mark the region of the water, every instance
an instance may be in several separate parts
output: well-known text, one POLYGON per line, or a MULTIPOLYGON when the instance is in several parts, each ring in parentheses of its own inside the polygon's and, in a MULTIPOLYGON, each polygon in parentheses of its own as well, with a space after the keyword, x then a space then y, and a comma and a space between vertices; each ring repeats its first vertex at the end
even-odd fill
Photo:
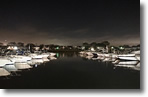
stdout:
POLYGON ((18 71, 12 72, 10 76, 4 77, 0 77, 0 84, 1 82, 0 88, 5 89, 28 88, 26 89, 40 89, 44 88, 53 89, 139 89, 140 87, 140 71, 135 69, 116 66, 110 62, 103 62, 100 60, 89 60, 86 58, 81 57, 76 53, 58 53, 58 59, 49 61, 50 62, 43 63, 39 65, 31 65, 32 68, 24 69, 18 71))

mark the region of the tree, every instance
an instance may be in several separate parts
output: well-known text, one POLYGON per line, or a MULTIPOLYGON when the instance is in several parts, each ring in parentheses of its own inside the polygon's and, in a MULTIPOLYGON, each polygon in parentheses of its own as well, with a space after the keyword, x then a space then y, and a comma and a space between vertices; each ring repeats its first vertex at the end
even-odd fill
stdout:
POLYGON ((106 52, 109 53, 109 51, 110 51, 108 46, 111 44, 107 41, 103 41, 102 44, 104 44, 106 48, 106 52))
POLYGON ((10 42, 6 45, 11 46, 16 46, 17 45, 16 42, 10 42))
POLYGON ((24 43, 20 42, 18 42, 17 45, 23 47, 24 47, 24 43))
POLYGON ((93 47, 96 47, 97 45, 97 43, 96 42, 92 42, 90 45, 93 47))
POLYGON ((104 47, 106 46, 102 43, 97 43, 97 46, 100 47, 104 47))
POLYGON ((102 44, 106 45, 104 46, 109 46, 111 44, 107 41, 103 41, 102 44))
POLYGON ((82 44, 85 48, 85 50, 88 50, 90 46, 87 42, 86 42, 82 44))
POLYGON ((0 46, 3 46, 5 44, 1 43, 0 42, 0 46))
POLYGON ((81 45, 85 46, 89 46, 90 45, 86 42, 81 45))
POLYGON ((32 52, 34 51, 34 47, 36 46, 32 43, 28 43, 26 46, 26 48, 32 52))

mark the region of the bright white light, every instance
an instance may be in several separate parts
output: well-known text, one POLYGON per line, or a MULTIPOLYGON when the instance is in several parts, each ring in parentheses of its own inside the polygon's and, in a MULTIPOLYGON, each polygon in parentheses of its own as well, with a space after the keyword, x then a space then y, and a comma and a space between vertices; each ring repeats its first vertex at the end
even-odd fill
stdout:
POLYGON ((93 48, 91 48, 91 51, 95 51, 95 49, 93 48))
POLYGON ((16 46, 12 49, 17 50, 18 48, 16 46))

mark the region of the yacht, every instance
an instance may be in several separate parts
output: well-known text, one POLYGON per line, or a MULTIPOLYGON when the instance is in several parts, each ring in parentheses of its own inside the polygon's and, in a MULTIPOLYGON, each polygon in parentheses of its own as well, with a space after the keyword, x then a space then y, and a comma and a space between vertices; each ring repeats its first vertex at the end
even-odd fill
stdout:
POLYGON ((10 55, 8 58, 13 61, 16 62, 26 62, 31 60, 32 58, 28 56, 16 55, 10 55))
POLYGON ((11 74, 12 73, 10 73, 6 70, 4 68, 0 68, 0 76, 7 76, 11 74))
POLYGON ((121 55, 118 55, 118 59, 123 60, 133 61, 137 61, 138 60, 136 56, 135 58, 135 54, 125 54, 121 55))
POLYGON ((14 61, 11 60, 7 58, 0 58, 0 67, 2 67, 6 65, 9 65, 14 64, 14 61))
POLYGON ((18 70, 27 69, 33 68, 31 66, 26 63, 15 63, 15 66, 18 70))
POLYGON ((5 65, 3 68, 7 70, 9 72, 13 72, 18 71, 18 70, 14 64, 12 65, 5 65))

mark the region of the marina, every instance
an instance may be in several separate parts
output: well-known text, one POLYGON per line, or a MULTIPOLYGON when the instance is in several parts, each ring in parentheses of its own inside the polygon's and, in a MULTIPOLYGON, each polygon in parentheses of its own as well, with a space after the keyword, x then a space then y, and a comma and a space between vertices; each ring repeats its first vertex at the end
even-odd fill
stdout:
POLYGON ((137 89, 141 90, 141 71, 144 72, 141 68, 141 53, 140 55, 141 47, 140 39, 145 39, 140 37, 140 18, 141 20, 140 10, 146 8, 141 7, 139 0, 68 0, 58 0, 44 1, 10 0, 3 0, 0 4, 0 74, 0 88, 3 89, 137 89))
POLYGON ((58 56, 54 56, 48 57, 45 62, 44 60, 45 58, 36 58, 38 59, 33 58, 33 59, 27 62, 16 62, 13 64, 6 64, 5 66, 1 66, 0 71, 0 82, 2 83, 0 87, 3 88, 43 88, 56 89, 54 88, 61 89, 85 89, 89 88, 90 89, 94 89, 99 88, 97 89, 109 88, 109 89, 113 88, 118 89, 122 88, 129 89, 133 89, 140 88, 140 61, 125 61, 121 60, 117 59, 115 60, 111 60, 113 59, 108 57, 102 58, 99 57, 101 56, 96 56, 88 55, 76 52, 64 52, 62 53, 55 53, 55 55, 60 55, 58 56), (118 60, 118 62, 114 62, 117 61, 118 60), (16 84, 13 83, 18 83, 16 84))

